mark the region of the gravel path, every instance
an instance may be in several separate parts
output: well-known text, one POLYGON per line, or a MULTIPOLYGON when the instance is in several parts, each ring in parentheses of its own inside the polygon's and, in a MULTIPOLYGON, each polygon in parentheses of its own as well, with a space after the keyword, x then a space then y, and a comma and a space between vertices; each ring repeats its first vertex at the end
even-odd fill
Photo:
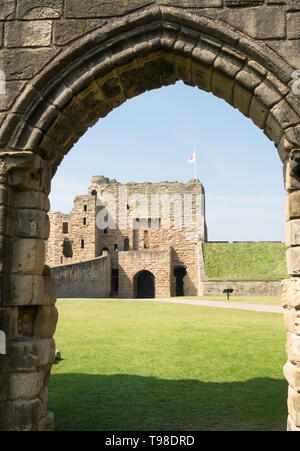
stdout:
POLYGON ((225 301, 196 300, 183 299, 181 300, 177 299, 165 298, 157 298, 155 299, 140 299, 143 300, 148 300, 159 302, 171 303, 188 304, 202 306, 223 308, 236 309, 252 311, 264 312, 275 313, 281 313, 282 315, 284 309, 279 305, 248 304, 235 302, 225 301))

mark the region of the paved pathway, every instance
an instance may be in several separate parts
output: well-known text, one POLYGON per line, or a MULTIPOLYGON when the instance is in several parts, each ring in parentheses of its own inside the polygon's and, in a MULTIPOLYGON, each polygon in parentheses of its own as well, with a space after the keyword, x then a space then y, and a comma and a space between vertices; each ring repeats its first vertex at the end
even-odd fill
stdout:
POLYGON ((158 298, 154 299, 141 299, 144 300, 171 303, 188 304, 211 307, 235 309, 245 310, 274 313, 281 313, 282 315, 284 309, 279 305, 250 304, 241 303, 237 302, 223 301, 198 300, 186 299, 159 298, 158 298))

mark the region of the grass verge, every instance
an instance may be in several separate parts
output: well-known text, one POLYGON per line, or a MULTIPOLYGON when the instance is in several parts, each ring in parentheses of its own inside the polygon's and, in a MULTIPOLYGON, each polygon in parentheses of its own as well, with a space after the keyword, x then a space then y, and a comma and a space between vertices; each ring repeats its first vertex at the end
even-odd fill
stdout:
POLYGON ((282 375, 282 369, 286 359, 284 350, 285 334, 281 315, 255 312, 199 307, 191 305, 169 304, 148 301, 94 300, 59 300, 57 304, 60 317, 55 337, 57 349, 61 351, 63 360, 53 368, 49 384, 49 409, 55 413, 56 430, 234 430, 285 430, 287 415, 286 408, 287 384, 282 375))

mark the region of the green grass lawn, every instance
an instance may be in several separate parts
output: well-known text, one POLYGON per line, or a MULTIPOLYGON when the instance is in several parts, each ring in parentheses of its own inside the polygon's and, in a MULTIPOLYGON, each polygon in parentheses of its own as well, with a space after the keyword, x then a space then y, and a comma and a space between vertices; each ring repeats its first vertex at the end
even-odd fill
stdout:
MULTIPOLYGON (((236 302, 248 304, 257 304, 272 305, 276 305, 281 306, 281 296, 235 296, 230 295, 229 302, 236 302)), ((222 296, 192 296, 176 297, 173 299, 180 299, 201 300, 222 301, 227 302, 226 294, 222 296)))
POLYGON ((95 300, 59 300, 57 304, 60 317, 55 337, 57 349, 61 351, 63 360, 53 368, 49 384, 49 409, 55 413, 56 430, 191 430, 285 430, 287 411, 286 406, 287 384, 281 371, 286 360, 284 348, 285 338, 282 315, 267 313, 240 311, 147 301, 95 300))
POLYGON ((208 242, 203 244, 203 252, 205 272, 205 278, 208 280, 280 280, 288 277, 286 266, 285 243, 269 242, 221 243, 213 243, 208 242))

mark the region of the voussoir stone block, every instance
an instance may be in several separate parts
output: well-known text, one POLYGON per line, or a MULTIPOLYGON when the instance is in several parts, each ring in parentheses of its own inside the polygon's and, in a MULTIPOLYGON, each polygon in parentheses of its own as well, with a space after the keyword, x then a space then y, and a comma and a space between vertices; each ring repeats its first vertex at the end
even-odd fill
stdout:
POLYGON ((283 134, 283 130, 280 124, 277 120, 273 115, 274 114, 270 113, 267 118, 265 127, 264 132, 269 139, 274 142, 275 145, 277 146, 283 134))
POLYGON ((249 110, 251 102, 253 96, 253 92, 250 91, 242 85, 237 82, 236 82, 234 86, 233 97, 233 105, 234 107, 239 109, 244 115, 248 117, 249 113, 249 110))
POLYGON ((239 59, 232 56, 226 56, 222 55, 218 56, 214 63, 214 68, 212 82, 212 89, 213 93, 219 97, 224 98, 227 102, 231 103, 232 99, 232 94, 235 77, 238 72, 243 66, 243 61, 239 60, 239 59))
POLYGON ((283 129, 295 125, 298 121, 298 117, 294 110, 293 110, 285 100, 278 102, 272 109, 271 112, 272 115, 277 121, 283 129))

